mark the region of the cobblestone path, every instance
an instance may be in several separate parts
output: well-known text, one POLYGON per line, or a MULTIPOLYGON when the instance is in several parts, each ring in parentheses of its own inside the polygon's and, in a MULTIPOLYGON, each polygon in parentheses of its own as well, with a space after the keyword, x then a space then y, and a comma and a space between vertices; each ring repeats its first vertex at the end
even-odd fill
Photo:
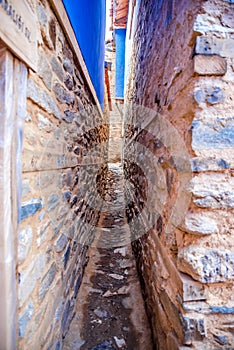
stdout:
POLYGON ((149 350, 153 349, 151 341, 151 334, 145 311, 134 258, 129 241, 129 231, 125 216, 124 206, 123 185, 123 177, 122 168, 120 163, 110 163, 109 167, 106 191, 102 217, 100 219, 94 246, 89 248, 89 260, 85 273, 77 298, 76 314, 71 324, 70 330, 65 339, 63 350, 74 350, 78 349, 85 350, 126 349, 133 350, 149 350), (116 247, 118 238, 122 242, 120 247, 116 247))

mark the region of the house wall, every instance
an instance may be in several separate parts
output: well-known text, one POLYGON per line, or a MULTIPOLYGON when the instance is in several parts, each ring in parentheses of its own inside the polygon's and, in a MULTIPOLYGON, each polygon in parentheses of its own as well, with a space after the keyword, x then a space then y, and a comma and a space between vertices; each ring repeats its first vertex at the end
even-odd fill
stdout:
POLYGON ((26 112, 23 129, 22 174, 21 192, 22 196, 17 241, 17 284, 18 306, 17 310, 18 330, 17 344, 20 349, 61 349, 63 339, 74 316, 76 299, 88 257, 87 248, 92 241, 92 229, 99 216, 98 206, 92 207, 98 193, 89 189, 96 189, 96 175, 107 159, 108 126, 96 102, 93 90, 87 80, 87 69, 81 60, 78 49, 74 49, 74 37, 68 35, 69 21, 66 22, 66 14, 60 1, 37 1, 31 0, 29 5, 36 17, 35 23, 37 38, 37 71, 28 68, 26 112))
POLYGON ((212 0, 204 1, 166 1, 142 0, 140 6, 136 28, 134 33, 131 62, 125 96, 126 105, 125 122, 125 144, 124 148, 127 214, 131 228, 133 244, 146 303, 153 330, 156 349, 231 349, 233 345, 233 279, 234 275, 233 236, 233 97, 233 1, 212 0))

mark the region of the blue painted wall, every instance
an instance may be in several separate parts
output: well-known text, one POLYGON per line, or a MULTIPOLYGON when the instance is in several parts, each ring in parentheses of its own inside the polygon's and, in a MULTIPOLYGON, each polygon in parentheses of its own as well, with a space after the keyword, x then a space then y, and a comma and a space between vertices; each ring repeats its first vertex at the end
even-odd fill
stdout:
POLYGON ((78 42, 96 92, 97 96, 102 107, 104 104, 104 68, 105 46, 105 34, 106 12, 106 0, 63 0, 63 2, 74 30, 78 42))
POLYGON ((116 90, 115 92, 116 98, 124 98, 124 86, 125 66, 125 47, 126 29, 116 29, 115 32, 116 53, 116 90))

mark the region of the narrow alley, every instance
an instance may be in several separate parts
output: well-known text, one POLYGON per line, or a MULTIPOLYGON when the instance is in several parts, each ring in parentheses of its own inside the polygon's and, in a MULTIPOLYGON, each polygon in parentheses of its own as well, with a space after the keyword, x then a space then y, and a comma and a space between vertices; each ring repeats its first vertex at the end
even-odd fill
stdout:
POLYGON ((0 0, 0 7, 0 305, 0 350, 234 350, 234 87, 234 0, 0 0))
MULTIPOLYGON (((98 226, 107 228, 101 230, 104 237, 98 231, 98 238, 94 234, 94 241, 98 239, 96 247, 89 247, 89 259, 77 298, 76 313, 64 342, 64 350, 81 349, 86 350, 90 349, 94 350, 117 349, 131 349, 148 350, 152 349, 151 333, 144 307, 144 303, 138 278, 135 261, 130 244, 122 246, 118 248, 109 248, 118 244, 117 237, 119 237, 121 243, 121 235, 128 237, 129 233, 125 225, 125 232, 121 227, 126 218, 120 215, 116 215, 113 210, 111 218, 101 218, 98 226), (111 246, 108 248, 100 248, 103 246, 111 246)), ((111 188, 106 193, 106 197, 117 204, 116 210, 121 209, 124 214, 122 181, 117 177, 124 177, 120 163, 109 163, 109 172, 108 184, 112 183, 111 188)))
POLYGON ((89 258, 78 294, 75 315, 64 341, 64 350, 108 350, 122 349, 149 350, 153 349, 151 331, 144 304, 136 264, 131 245, 131 234, 126 215, 125 183, 122 159, 123 145, 122 131, 123 127, 123 103, 115 99, 116 63, 116 58, 113 46, 109 44, 109 62, 112 68, 109 72, 109 77, 111 104, 109 115, 108 169, 104 176, 99 179, 105 183, 96 185, 101 188, 105 188, 102 192, 102 208, 100 217, 93 234, 93 242, 88 251, 89 258))

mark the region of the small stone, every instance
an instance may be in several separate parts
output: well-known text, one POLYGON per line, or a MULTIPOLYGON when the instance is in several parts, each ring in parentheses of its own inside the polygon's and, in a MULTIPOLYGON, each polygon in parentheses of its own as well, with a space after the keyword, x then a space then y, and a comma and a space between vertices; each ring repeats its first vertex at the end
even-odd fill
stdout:
POLYGON ((74 87, 74 83, 72 77, 68 74, 67 74, 65 79, 64 82, 65 86, 70 90, 72 90, 74 87))
POLYGON ((73 63, 71 63, 71 61, 67 59, 65 59, 63 63, 63 66, 65 70, 73 76, 74 72, 73 63))
POLYGON ((70 247, 70 243, 67 247, 66 251, 64 255, 64 269, 66 269, 68 261, 69 261, 70 255, 70 249, 71 251, 70 247))
POLYGON ((46 26, 47 22, 47 17, 46 12, 43 6, 39 3, 37 7, 37 17, 38 15, 39 22, 42 26, 46 26))
POLYGON ((47 212, 43 211, 39 214, 38 218, 40 222, 44 220, 46 213, 47 212))
POLYGON ((203 90, 199 89, 200 90, 195 90, 194 93, 194 98, 197 104, 200 105, 200 104, 205 102, 206 100, 206 94, 204 90, 203 88, 203 90))
POLYGON ((117 280, 121 280, 124 279, 124 276, 116 274, 109 274, 109 276, 117 280))
POLYGON ((31 191, 30 185, 30 181, 28 179, 24 179, 22 182, 22 198, 27 197, 27 196, 31 191))
MULTIPOLYGON (((233 12, 231 11, 229 12, 223 13, 221 16, 221 23, 225 26, 226 26, 230 28, 234 28, 234 21, 233 12)), ((234 0, 233 0, 233 2, 234 4, 234 0)))
POLYGON ((65 309, 63 313, 61 325, 63 333, 65 332, 67 323, 69 317, 70 309, 70 300, 68 300, 66 304, 65 309))
POLYGON ((55 248, 56 252, 60 252, 63 251, 66 245, 67 241, 67 236, 63 233, 62 233, 55 242, 55 248))
POLYGON ((71 197, 71 193, 72 194, 70 190, 68 190, 64 192, 62 196, 64 202, 65 201, 69 201, 71 197))
POLYGON ((38 73, 39 75, 42 79, 45 84, 45 85, 51 92, 52 86, 52 75, 51 68, 45 56, 44 55, 40 55, 39 61, 38 64, 38 73))
POLYGON ((27 218, 36 214, 37 212, 38 211, 42 209, 42 203, 41 199, 37 198, 35 199, 33 198, 27 201, 22 203, 21 208, 20 221, 21 221, 27 218))
POLYGON ((225 174, 205 174, 201 173, 199 176, 195 176, 191 181, 191 190, 194 195, 193 202, 198 206, 203 208, 222 209, 228 209, 234 208, 234 178, 230 176, 226 176, 225 174))
POLYGON ((60 341, 58 341, 55 346, 55 350, 60 350, 61 349, 61 345, 60 341))
POLYGON ((196 157, 192 159, 191 163, 191 167, 193 172, 212 171, 214 171, 228 169, 230 168, 230 163, 228 162, 224 159, 208 158, 202 158, 196 157))
POLYGON ((197 90, 194 92, 194 98, 198 105, 205 102, 211 104, 216 104, 224 101, 225 98, 223 90, 222 90, 218 87, 210 87, 208 88, 197 90))
POLYGON ((26 258, 31 247, 32 243, 33 235, 32 228, 29 226, 27 226, 27 227, 20 231, 19 230, 18 237, 18 260, 21 262, 26 258))
POLYGON ((89 350, 115 350, 114 346, 112 345, 112 341, 105 341, 107 340, 103 341, 102 343, 98 344, 89 350))
POLYGON ((106 291, 103 295, 103 297, 108 297, 119 294, 116 292, 112 292, 108 290, 109 291, 106 291))
POLYGON ((214 121, 207 123, 203 122, 199 120, 194 120, 192 126, 192 147, 194 150, 203 149, 230 149, 234 147, 234 119, 225 120, 225 125, 221 125, 220 128, 217 128, 214 121))
POLYGON ((116 248, 114 251, 115 254, 119 253, 120 254, 124 257, 127 255, 126 247, 121 247, 123 248, 116 248))
POLYGON ((124 347, 126 347, 126 343, 124 339, 123 338, 119 338, 115 336, 114 335, 114 339, 118 348, 120 349, 124 347))
POLYGON ((69 123, 70 123, 77 117, 77 113, 76 112, 72 112, 68 110, 67 110, 64 112, 65 116, 65 121, 69 123))
POLYGON ((49 33, 51 41, 53 44, 54 49, 56 49, 56 22, 54 18, 51 18, 50 22, 49 23, 49 33))
POLYGON ((214 87, 216 88, 209 90, 211 89, 207 89, 207 102, 211 104, 214 104, 224 101, 225 95, 224 97, 224 92, 218 87, 214 87))
POLYGON ((45 130, 47 132, 51 132, 54 128, 52 124, 49 120, 49 119, 44 117, 42 114, 38 113, 37 118, 38 116, 38 127, 41 131, 42 129, 45 130))
POLYGON ((57 218, 60 219, 61 219, 68 215, 69 209, 70 208, 66 205, 64 205, 60 207, 58 213, 57 218))
POLYGON ((34 311, 34 306, 32 301, 31 300, 24 310, 20 313, 19 318, 19 337, 22 338, 23 338, 25 334, 31 319, 33 317, 34 311))
POLYGON ((18 291, 19 307, 21 307, 28 298, 34 289, 37 281, 42 275, 44 269, 46 264, 46 255, 44 254, 39 254, 34 257, 33 261, 26 270, 25 270, 21 273, 20 282, 18 286, 18 291))
POLYGON ((219 232, 216 221, 211 218, 205 213, 190 213, 186 216, 185 220, 184 229, 186 233, 189 233, 199 235, 206 235, 215 234, 219 232))
POLYGON ((57 83, 56 83, 53 89, 56 97, 59 102, 68 104, 69 105, 73 103, 74 102, 74 98, 70 93, 65 90, 61 84, 57 83))
POLYGON ((198 318, 184 317, 183 320, 184 343, 184 344, 189 345, 191 345, 192 344, 194 340, 201 341, 203 340, 206 335, 206 330, 204 320, 203 318, 198 318))
POLYGON ((99 307, 94 310, 95 315, 99 317, 100 318, 108 318, 108 314, 107 311, 104 310, 99 307))
POLYGON ((194 58, 194 71, 200 75, 223 75, 226 73, 227 69, 227 64, 225 58, 223 58, 217 55, 196 55, 194 58))
POLYGON ((40 303, 44 298, 45 296, 49 289, 49 288, 53 281, 55 277, 56 273, 56 267, 55 263, 53 263, 47 272, 42 279, 39 289, 39 297, 40 303))
POLYGON ((49 212, 56 208, 59 203, 59 196, 56 194, 51 194, 48 199, 47 204, 47 209, 49 212))
POLYGON ((78 277, 78 278, 75 285, 74 292, 74 298, 76 298, 81 285, 82 280, 82 276, 81 273, 78 277))
POLYGON ((226 336, 218 335, 214 335, 215 340, 221 345, 225 345, 228 344, 228 340, 226 336))
POLYGON ((207 298, 207 294, 204 285, 198 282, 186 275, 182 274, 181 273, 181 278, 183 285, 183 296, 182 294, 183 300, 184 302, 193 301, 206 300, 207 298))
POLYGON ((53 99, 51 95, 50 95, 39 87, 32 79, 29 79, 28 82, 27 97, 37 104, 42 108, 49 113, 54 115, 57 119, 62 119, 62 115, 53 99))
POLYGON ((52 68, 54 72, 60 80, 62 83, 64 79, 64 74, 62 65, 61 65, 55 57, 52 57, 52 59, 50 61, 52 68))
POLYGON ((61 317, 63 309, 63 303, 60 303, 62 304, 58 306, 55 312, 55 316, 54 319, 55 323, 59 321, 61 317))

